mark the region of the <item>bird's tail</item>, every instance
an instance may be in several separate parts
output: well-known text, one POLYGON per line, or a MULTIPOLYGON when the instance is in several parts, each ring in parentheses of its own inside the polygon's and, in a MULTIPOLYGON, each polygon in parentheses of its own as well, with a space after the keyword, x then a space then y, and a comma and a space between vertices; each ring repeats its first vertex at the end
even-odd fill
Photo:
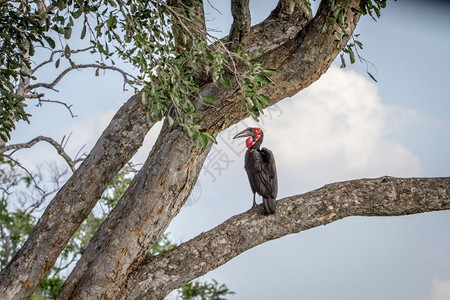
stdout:
POLYGON ((263 205, 265 210, 267 214, 274 214, 276 210, 276 200, 272 198, 269 198, 263 197, 263 205))

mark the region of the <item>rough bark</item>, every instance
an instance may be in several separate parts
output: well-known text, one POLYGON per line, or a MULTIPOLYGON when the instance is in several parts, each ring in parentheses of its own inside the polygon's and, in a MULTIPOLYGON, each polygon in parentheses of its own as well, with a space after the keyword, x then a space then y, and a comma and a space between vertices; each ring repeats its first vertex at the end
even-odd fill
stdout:
POLYGON ((165 253, 155 256, 147 255, 128 279, 125 287, 116 298, 127 299, 160 299, 176 288, 222 265, 247 250, 268 241, 287 235, 330 223, 351 216, 393 216, 415 214, 424 212, 450 209, 450 178, 402 178, 383 177, 375 179, 362 179, 330 184, 314 191, 285 198, 278 201, 276 215, 265 216, 261 206, 232 217, 220 225, 165 253))
POLYGON ((231 10, 233 18, 233 23, 232 23, 229 35, 229 49, 232 51, 236 51, 239 46, 245 47, 248 37, 250 30, 251 22, 251 18, 249 6, 249 0, 231 0, 231 10))
POLYGON ((133 97, 119 110, 90 153, 72 176, 56 195, 47 208, 24 245, 0 274, 0 299, 25 299, 29 297, 46 274, 53 265, 71 237, 81 223, 88 215, 113 177, 133 155, 142 144, 144 138, 149 129, 145 117, 145 113, 140 106, 140 97, 138 95, 133 97))
MULTIPOLYGON (((187 138, 182 128, 176 126, 170 130, 166 124, 145 164, 125 194, 97 232, 59 294, 59 299, 113 298, 118 293, 135 266, 139 265, 146 252, 158 239, 174 216, 178 213, 188 196, 198 176, 209 149, 198 149, 193 141, 187 138)), ((267 91, 272 104, 294 94, 319 78, 327 69, 339 52, 339 48, 335 48, 331 46, 335 38, 331 33, 333 27, 337 26, 334 21, 329 20, 329 3, 321 4, 318 15, 306 26, 307 18, 300 17, 306 23, 300 24, 297 18, 293 23, 298 26, 296 35, 269 51, 264 51, 262 58, 267 66, 279 70, 272 78, 277 87, 267 91), (330 27, 330 33, 319 34, 324 26, 330 27)), ((218 100, 215 106, 200 106, 200 112, 207 128, 215 134, 227 128, 245 117, 240 110, 241 96, 236 88, 228 88, 212 83, 203 86, 202 94, 215 96, 218 100)), ((360 16, 348 10, 349 27, 347 32, 350 36, 360 16)), ((283 28, 274 27, 271 33, 259 31, 266 39, 268 35, 278 36, 283 28)), ((345 5, 358 6, 358 1, 350 2, 345 5)), ((273 24, 273 16, 266 21, 273 24)), ((254 37, 254 41, 260 41, 258 37, 254 37)), ((341 41, 341 47, 345 45, 345 41, 341 41)))
MULTIPOLYGON (((157 298, 176 286, 169 282, 161 283, 160 279, 173 280, 171 276, 157 276, 171 271, 162 263, 153 267, 150 259, 146 257, 147 250, 155 243, 186 200, 196 180, 210 148, 200 149, 186 135, 182 128, 176 125, 171 128, 165 123, 159 137, 146 162, 122 198, 95 235, 60 292, 59 299, 95 299, 128 298, 128 294, 139 297, 157 298), (143 273, 155 280, 155 285, 146 281, 141 285, 143 273), (161 292, 154 293, 157 284, 161 284, 161 292), (159 265, 164 270, 156 270, 159 265)), ((0 275, 0 299, 23 299, 29 296, 52 265, 72 234, 88 214, 111 179, 142 143, 143 138, 148 130, 144 113, 140 108, 139 95, 132 98, 122 107, 104 133, 91 153, 51 203, 25 245, 0 275)), ((299 7, 290 15, 288 8, 289 0, 282 0, 264 23, 251 27, 247 42, 247 49, 263 53, 262 60, 266 67, 278 69, 272 77, 276 87, 265 92, 273 104, 296 93, 311 84, 323 74, 346 43, 344 35, 338 43, 333 32, 339 29, 335 20, 330 19, 330 1, 323 0, 315 17, 311 20, 299 7)), ((234 83, 230 89, 210 82, 202 85, 202 94, 214 96, 218 100, 215 105, 200 105, 199 109, 206 128, 215 135, 247 116, 240 113, 242 97, 234 83)), ((348 37, 353 31, 360 17, 350 9, 359 7, 359 0, 337 0, 335 4, 345 6, 348 26, 345 30, 348 37)), ((258 221, 259 214, 251 211, 230 220, 254 220, 262 223, 261 231, 268 232, 265 238, 282 236, 270 230, 264 222, 273 222, 272 216, 258 221)), ((198 275, 194 260, 190 271, 176 279, 176 284, 188 281, 198 275)), ((290 201, 286 200, 279 203, 283 214, 289 214, 290 201)), ((202 270, 214 268, 214 263, 207 260, 200 265, 202 270)), ((204 240, 205 245, 213 247, 215 242, 221 244, 220 240, 204 240)), ((255 239, 253 246, 243 247, 241 252, 262 242, 255 239)), ((281 235, 283 226, 278 227, 281 235)), ((313 223, 315 219, 304 221, 313 223)), ((330 221, 336 217, 330 215, 330 221)))

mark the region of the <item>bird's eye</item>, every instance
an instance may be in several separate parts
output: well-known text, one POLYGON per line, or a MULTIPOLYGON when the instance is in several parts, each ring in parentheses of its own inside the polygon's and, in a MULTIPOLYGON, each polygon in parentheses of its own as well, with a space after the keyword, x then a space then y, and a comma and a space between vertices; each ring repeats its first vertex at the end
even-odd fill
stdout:
POLYGON ((261 129, 257 128, 254 128, 253 131, 255 134, 260 134, 261 133, 261 129))

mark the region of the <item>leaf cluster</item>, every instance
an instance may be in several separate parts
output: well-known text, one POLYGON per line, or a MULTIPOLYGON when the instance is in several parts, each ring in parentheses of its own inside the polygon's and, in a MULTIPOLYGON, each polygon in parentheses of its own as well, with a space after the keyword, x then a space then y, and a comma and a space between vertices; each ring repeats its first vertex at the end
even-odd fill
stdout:
MULTIPOLYGON (((4 67, 0 68, 2 84, 1 96, 2 100, 0 136, 5 141, 10 140, 10 133, 14 128, 14 122, 21 120, 28 121, 29 114, 25 111, 24 95, 19 92, 21 84, 26 83, 21 79, 35 80, 30 70, 35 45, 47 48, 67 59, 74 69, 76 65, 70 56, 77 51, 71 48, 70 43, 74 36, 74 32, 80 32, 78 39, 89 41, 91 53, 99 55, 100 59, 97 63, 101 65, 114 65, 117 57, 133 66, 141 74, 133 80, 126 79, 131 86, 142 95, 142 102, 147 108, 147 120, 150 125, 164 118, 168 119, 170 125, 177 123, 201 146, 206 146, 209 141, 215 142, 214 136, 206 131, 198 113, 199 104, 214 105, 216 99, 209 95, 200 95, 200 85, 208 80, 230 87, 236 82, 243 95, 243 111, 257 119, 263 107, 269 104, 269 100, 259 90, 274 84, 267 76, 273 69, 266 72, 256 60, 258 55, 249 53, 241 49, 236 53, 230 53, 224 44, 206 32, 203 16, 198 9, 204 3, 200 0, 181 1, 177 0, 164 1, 160 0, 55 0, 43 11, 37 8, 37 4, 23 4, 13 0, 0 4, 2 15, 0 22, 2 48, 0 54, 4 67), (238 65, 248 67, 243 73, 238 65)), ((57 69, 60 65, 61 57, 54 62, 57 69)))
POLYGON ((179 291, 181 299, 186 300, 200 299, 203 300, 226 300, 225 296, 235 294, 234 292, 229 290, 227 286, 224 284, 219 285, 219 284, 214 278, 212 283, 193 281, 189 283, 184 285, 179 291))
MULTIPOLYGON (((329 19, 334 20, 339 26, 337 30, 333 30, 334 41, 333 46, 337 50, 342 40, 346 43, 340 54, 341 68, 345 68, 347 64, 346 61, 346 56, 347 56, 351 64, 355 63, 357 56, 360 61, 364 61, 368 64, 368 61, 361 57, 358 51, 363 49, 363 45, 359 38, 359 34, 349 35, 346 30, 349 25, 346 17, 348 8, 347 8, 340 4, 337 4, 335 0, 330 1, 330 12, 329 19)), ((381 18, 381 9, 386 7, 386 0, 362 0, 359 5, 359 9, 351 8, 351 11, 355 13, 359 13, 363 15, 370 15, 376 22, 376 18, 381 18)), ((375 81, 377 81, 372 74, 367 70, 368 75, 375 81)), ((327 27, 325 24, 322 29, 322 33, 327 32, 327 27)))
POLYGON ((47 37, 45 29, 40 23, 40 16, 34 12, 32 8, 24 2, 17 4, 10 2, 0 4, 0 138, 5 142, 10 139, 10 132, 15 129, 15 121, 22 120, 29 122, 29 114, 24 111, 26 106, 23 96, 17 94, 16 91, 19 85, 20 81, 30 76, 26 71, 32 67, 27 55, 34 55, 34 43, 38 43, 43 46, 44 42, 47 37))

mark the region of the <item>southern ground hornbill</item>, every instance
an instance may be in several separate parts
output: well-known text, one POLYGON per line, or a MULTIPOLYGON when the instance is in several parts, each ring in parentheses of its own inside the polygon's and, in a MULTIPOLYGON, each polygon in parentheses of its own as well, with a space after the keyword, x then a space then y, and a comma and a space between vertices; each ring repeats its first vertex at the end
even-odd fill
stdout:
POLYGON ((246 141, 247 150, 245 156, 245 168, 253 194, 253 207, 256 207, 255 192, 262 196, 263 200, 263 206, 267 214, 274 214, 276 210, 276 198, 278 189, 277 180, 276 167, 273 154, 269 149, 265 148, 259 149, 263 141, 263 131, 259 128, 248 128, 238 134, 233 138, 248 137, 246 141))

